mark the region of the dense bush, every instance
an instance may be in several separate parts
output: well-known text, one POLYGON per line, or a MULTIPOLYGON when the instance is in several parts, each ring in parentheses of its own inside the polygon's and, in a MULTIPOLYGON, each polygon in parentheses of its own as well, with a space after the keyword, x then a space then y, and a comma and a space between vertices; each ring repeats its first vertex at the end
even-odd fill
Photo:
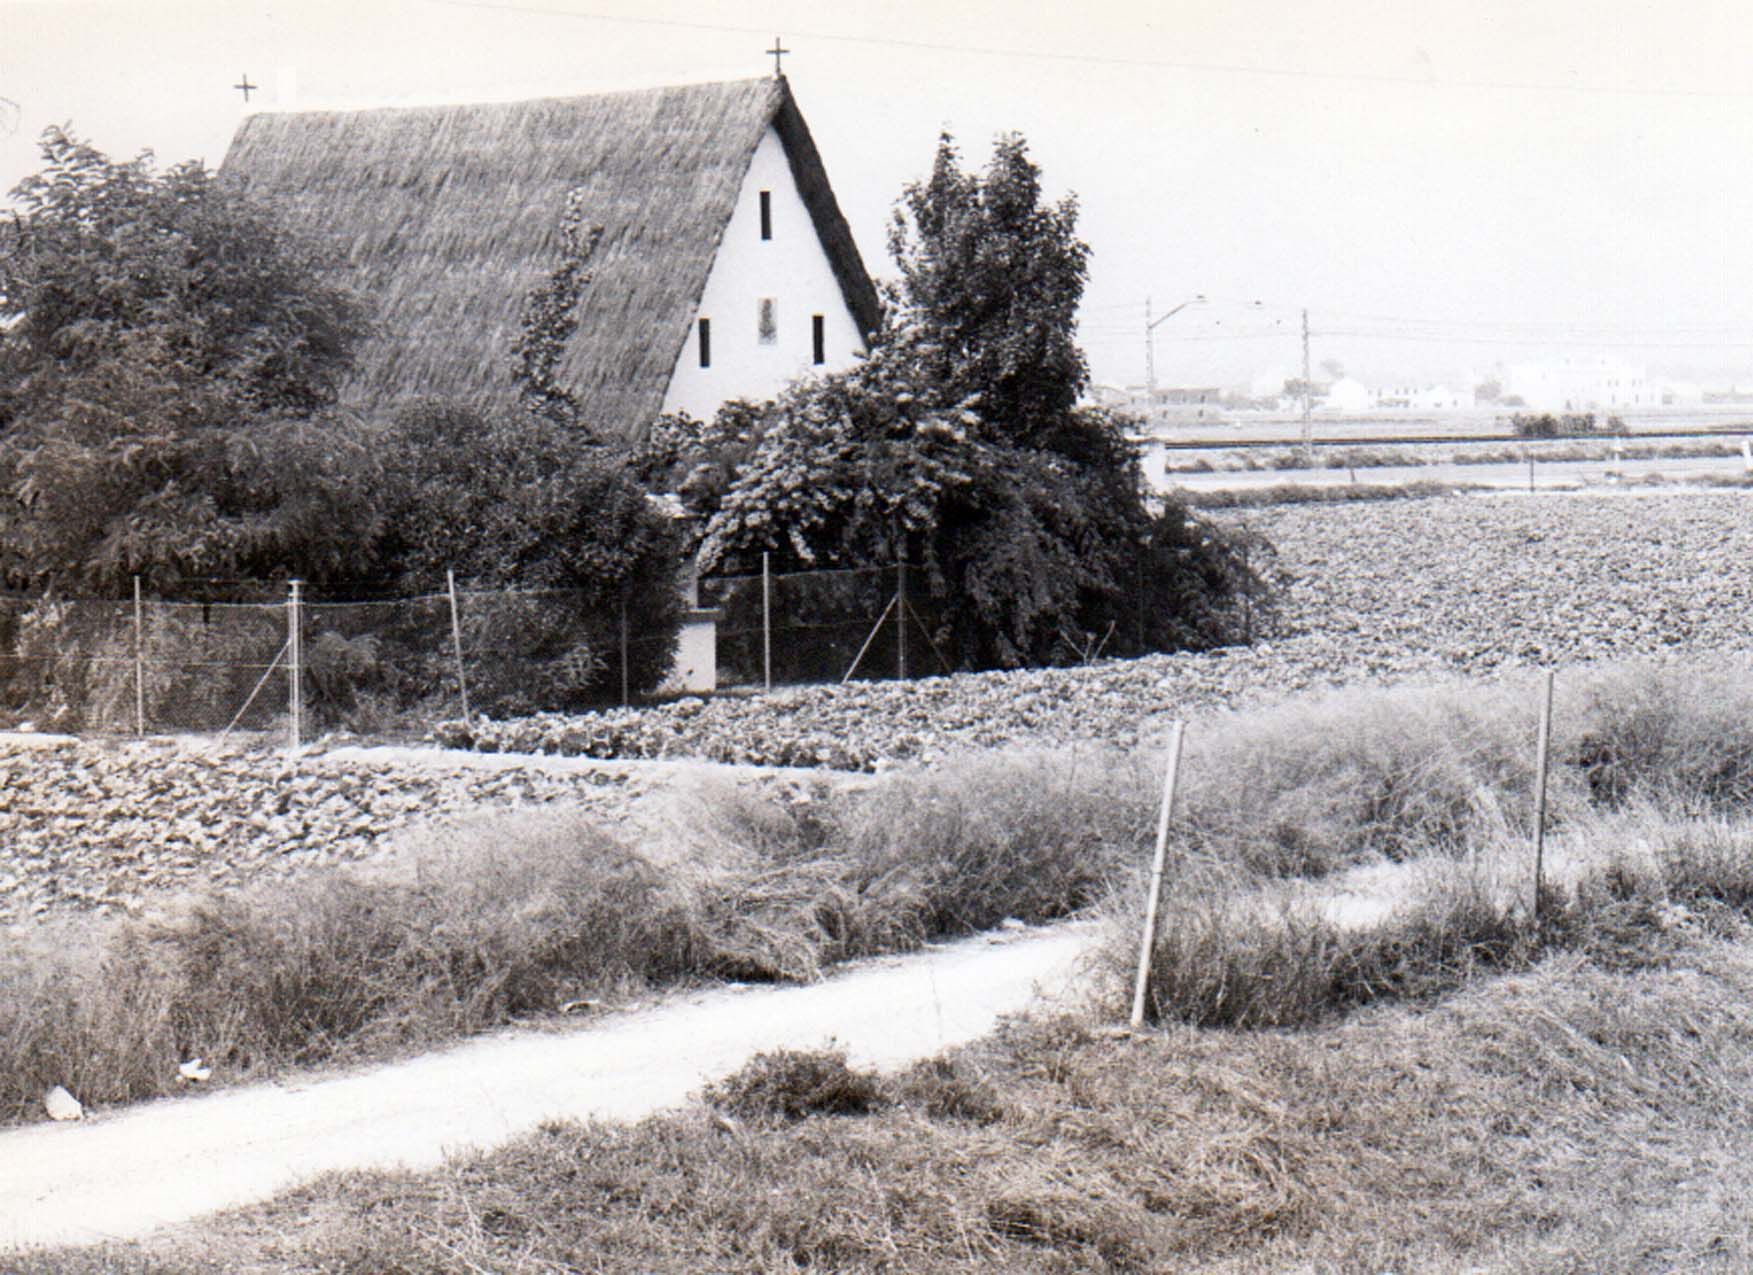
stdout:
POLYGON ((1592 412, 1555 414, 1547 412, 1535 414, 1516 413, 1509 418, 1514 434, 1527 438, 1551 438, 1585 436, 1595 434, 1626 435, 1629 431, 1623 419, 1616 415, 1610 415, 1603 422, 1592 412))
MULTIPOLYGON (((619 459, 590 444, 584 427, 542 410, 525 421, 490 421, 458 408, 417 404, 388 426, 365 422, 333 408, 366 325, 364 302, 326 280, 326 252, 236 195, 197 162, 156 172, 148 155, 119 164, 58 128, 42 138, 44 169, 13 192, 21 212, 0 228, 0 584, 38 600, 7 611, 0 695, 69 727, 112 724, 131 687, 134 636, 126 616, 59 606, 58 596, 126 598, 134 578, 158 596, 216 596, 206 580, 306 580, 314 599, 398 590, 419 595, 442 589, 446 569, 478 591, 464 613, 464 639, 476 655, 478 704, 498 710, 579 707, 620 695, 620 617, 632 614, 640 640, 629 646, 628 688, 649 690, 669 671, 679 617, 676 538, 619 459)), ((373 703, 404 704, 453 686, 454 675, 427 629, 393 622, 384 632, 313 630, 309 652, 311 708, 320 719, 373 703)), ((196 685, 156 659, 149 708, 211 694, 235 706, 248 695, 218 676, 196 685)), ((211 660, 266 667, 278 646, 248 644, 211 660)), ((182 633, 147 634, 153 651, 175 647, 182 633)), ((189 714, 190 724, 212 725, 214 714, 189 714)))
POLYGON ((391 588, 413 594, 441 587, 448 569, 471 588, 462 610, 464 635, 481 707, 497 712, 576 707, 616 698, 620 688, 620 628, 625 617, 641 639, 629 647, 629 685, 634 693, 652 689, 670 672, 681 615, 681 542, 672 519, 646 496, 622 457, 596 445, 584 431, 540 417, 498 418, 441 402, 417 402, 402 409, 381 438, 389 461, 384 536, 380 543, 384 577, 391 588))

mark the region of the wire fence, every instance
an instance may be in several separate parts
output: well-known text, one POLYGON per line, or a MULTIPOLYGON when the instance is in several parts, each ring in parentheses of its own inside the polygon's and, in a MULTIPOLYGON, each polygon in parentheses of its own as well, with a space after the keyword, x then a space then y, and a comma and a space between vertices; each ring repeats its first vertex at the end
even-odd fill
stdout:
POLYGON ((706 578, 700 582, 700 603, 717 613, 718 684, 722 687, 750 687, 888 677, 903 678, 955 671, 933 634, 942 614, 918 586, 919 569, 902 564, 789 573, 762 572, 706 578))
POLYGON ((683 607, 681 628, 588 591, 476 589, 447 578, 444 588, 416 596, 330 597, 299 582, 200 582, 178 597, 148 596, 137 583, 132 597, 118 600, 0 594, 0 723, 85 734, 281 732, 294 744, 320 731, 407 733, 474 712, 501 715, 630 703, 653 695, 950 672, 952 667, 932 634, 941 617, 902 565, 784 573, 768 571, 704 578, 683 607))

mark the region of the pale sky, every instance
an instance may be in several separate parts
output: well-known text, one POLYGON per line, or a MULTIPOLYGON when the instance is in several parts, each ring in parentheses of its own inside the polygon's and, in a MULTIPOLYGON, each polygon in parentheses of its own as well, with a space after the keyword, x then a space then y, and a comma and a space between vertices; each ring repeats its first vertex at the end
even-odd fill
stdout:
POLYGON ((1030 0, 714 3, 709 0, 98 0, 0 0, 0 188, 36 167, 35 138, 47 124, 66 123, 117 158, 149 146, 164 163, 197 156, 216 166, 245 107, 234 85, 244 73, 261 88, 249 110, 505 99, 761 75, 773 65, 760 51, 783 36, 786 71, 873 275, 890 275, 884 227, 903 183, 926 174, 938 130, 948 127, 977 164, 999 131, 1022 131, 1052 193, 1076 192, 1093 257, 1082 334, 1099 382, 1143 380, 1145 297, 1159 314, 1197 294, 1208 298, 1157 327, 1159 384, 1222 384, 1298 365, 1298 310, 1309 308, 1315 365, 1331 359, 1370 384, 1467 377, 1500 361, 1608 352, 1668 376, 1753 382, 1753 12, 1741 3, 1465 0, 1217 0, 1067 4, 1030 0))

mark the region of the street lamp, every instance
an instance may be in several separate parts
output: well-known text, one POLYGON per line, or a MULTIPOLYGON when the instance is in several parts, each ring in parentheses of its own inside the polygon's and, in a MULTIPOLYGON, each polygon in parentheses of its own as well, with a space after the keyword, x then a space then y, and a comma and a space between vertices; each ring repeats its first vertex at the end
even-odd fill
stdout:
POLYGON ((1152 318, 1151 299, 1147 296, 1145 307, 1145 327, 1147 366, 1147 419, 1154 415, 1156 404, 1156 382, 1154 358, 1154 328, 1188 307, 1206 302, 1205 294, 1198 294, 1176 305, 1159 317, 1152 318))

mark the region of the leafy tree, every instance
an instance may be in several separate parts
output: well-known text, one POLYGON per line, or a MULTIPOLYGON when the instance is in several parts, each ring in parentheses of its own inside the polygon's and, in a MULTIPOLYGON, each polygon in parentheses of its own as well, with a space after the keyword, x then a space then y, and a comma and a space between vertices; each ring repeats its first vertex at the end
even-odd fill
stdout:
POLYGON ((963 172, 951 138, 941 139, 930 180, 907 188, 890 243, 903 274, 886 330, 866 360, 845 373, 797 382, 769 405, 734 405, 688 447, 674 448, 666 470, 696 517, 703 561, 710 568, 765 549, 789 567, 910 561, 923 565, 935 646, 959 664, 986 667, 1227 641, 1240 627, 1237 600, 1262 588, 1238 546, 1170 501, 1154 513, 1121 417, 1075 405, 1088 375, 1073 333, 1089 249, 1075 237, 1076 202, 1042 205, 1039 176, 1020 137, 1006 136, 984 176, 963 172))
POLYGON ((198 420, 204 408, 307 415, 332 403, 363 325, 361 306, 349 293, 322 281, 322 253, 228 191, 196 160, 155 173, 150 152, 120 164, 60 128, 50 128, 39 143, 45 166, 11 192, 19 211, 7 228, 0 264, 0 320, 8 325, 3 348, 10 415, 15 418, 121 361, 191 402, 184 415, 198 420))
POLYGON ((1050 205, 1043 202, 1040 175, 1020 134, 1000 136, 984 176, 963 171, 953 138, 941 135, 929 179, 907 186, 891 225, 889 246, 900 272, 901 321, 917 333, 914 349, 922 376, 950 400, 976 399, 984 420, 1015 444, 1035 444, 1059 426, 1088 382, 1087 364, 1074 338, 1076 313, 1087 277, 1089 248, 1076 237, 1077 203, 1072 196, 1050 205))
POLYGON ((0 570, 12 585, 119 589, 136 572, 156 584, 196 574, 297 573, 320 579, 347 578, 367 568, 360 549, 376 534, 372 450, 357 424, 329 412, 363 326, 362 308, 351 295, 323 281, 321 253, 230 193, 197 162, 156 173, 149 154, 118 164, 61 129, 49 129, 40 143, 46 167, 12 192, 19 212, 0 228, 0 570))

